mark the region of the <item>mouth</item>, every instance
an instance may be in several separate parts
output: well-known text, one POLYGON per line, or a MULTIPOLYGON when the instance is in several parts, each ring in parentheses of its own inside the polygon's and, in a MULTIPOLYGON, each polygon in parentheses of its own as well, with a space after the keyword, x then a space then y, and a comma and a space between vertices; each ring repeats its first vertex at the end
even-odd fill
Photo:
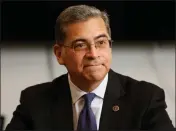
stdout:
POLYGON ((101 64, 98 65, 87 65, 83 67, 93 67, 94 66, 94 67, 103 65, 101 64))

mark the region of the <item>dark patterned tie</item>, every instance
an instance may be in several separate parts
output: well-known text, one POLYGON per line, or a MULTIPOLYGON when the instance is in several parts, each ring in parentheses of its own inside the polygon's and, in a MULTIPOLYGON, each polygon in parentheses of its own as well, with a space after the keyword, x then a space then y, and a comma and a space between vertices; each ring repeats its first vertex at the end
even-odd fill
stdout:
POLYGON ((96 95, 93 93, 87 93, 89 94, 85 94, 83 97, 85 101, 84 107, 83 108, 80 114, 78 122, 77 130, 80 131, 88 131, 97 130, 97 126, 95 116, 91 108, 91 103, 93 99, 94 99, 96 95))

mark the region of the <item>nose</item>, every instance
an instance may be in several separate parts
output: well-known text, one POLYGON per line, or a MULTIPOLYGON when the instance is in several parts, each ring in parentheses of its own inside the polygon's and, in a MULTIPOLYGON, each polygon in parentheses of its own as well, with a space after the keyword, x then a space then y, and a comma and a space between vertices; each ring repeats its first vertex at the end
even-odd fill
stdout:
POLYGON ((98 57, 98 52, 96 46, 95 48, 95 44, 93 44, 89 46, 89 49, 87 53, 86 52, 86 56, 90 58, 94 58, 98 57))

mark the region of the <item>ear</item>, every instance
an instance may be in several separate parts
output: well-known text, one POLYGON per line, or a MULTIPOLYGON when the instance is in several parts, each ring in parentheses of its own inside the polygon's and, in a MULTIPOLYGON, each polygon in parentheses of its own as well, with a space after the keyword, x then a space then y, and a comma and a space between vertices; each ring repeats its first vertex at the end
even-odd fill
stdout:
POLYGON ((62 55, 63 51, 62 53, 62 46, 60 46, 60 45, 56 43, 53 48, 55 56, 56 56, 57 60, 60 65, 64 65, 64 61, 62 55))

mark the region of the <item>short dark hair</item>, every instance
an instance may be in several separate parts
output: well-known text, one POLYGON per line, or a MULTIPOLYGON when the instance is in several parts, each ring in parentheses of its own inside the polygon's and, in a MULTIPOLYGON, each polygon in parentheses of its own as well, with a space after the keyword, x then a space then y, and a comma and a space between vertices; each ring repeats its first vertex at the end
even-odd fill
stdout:
POLYGON ((85 21, 89 19, 90 18, 96 17, 100 17, 104 20, 107 30, 108 33, 111 38, 111 31, 109 22, 109 18, 107 12, 105 11, 101 11, 95 7, 94 6, 82 5, 74 5, 76 6, 71 6, 67 8, 63 11, 60 14, 57 18, 55 26, 55 39, 59 42, 63 42, 65 40, 66 34, 66 33, 65 29, 67 25, 73 23, 81 21, 85 21))

